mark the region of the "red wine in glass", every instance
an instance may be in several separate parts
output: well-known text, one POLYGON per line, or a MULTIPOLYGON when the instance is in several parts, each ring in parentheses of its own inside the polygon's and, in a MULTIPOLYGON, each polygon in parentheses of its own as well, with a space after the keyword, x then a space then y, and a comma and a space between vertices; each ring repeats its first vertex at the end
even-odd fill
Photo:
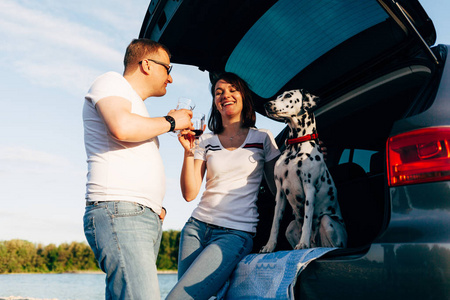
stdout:
POLYGON ((195 113, 192 119, 192 121, 194 129, 193 131, 195 134, 194 138, 197 139, 203 134, 205 119, 205 115, 201 113, 195 113))
POLYGON ((193 130, 193 131, 195 134, 195 139, 197 139, 203 134, 203 130, 197 129, 193 130))

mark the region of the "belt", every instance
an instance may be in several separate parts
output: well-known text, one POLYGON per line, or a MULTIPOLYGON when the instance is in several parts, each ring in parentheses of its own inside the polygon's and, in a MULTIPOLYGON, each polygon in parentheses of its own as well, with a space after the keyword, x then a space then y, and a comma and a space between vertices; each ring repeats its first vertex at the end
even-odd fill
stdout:
MULTIPOLYGON (((98 205, 99 201, 86 201, 86 206, 89 206, 98 205)), ((117 201, 103 201, 106 202, 119 202, 117 201)), ((167 213, 166 209, 164 207, 162 208, 165 212, 166 210, 166 215, 167 213)), ((153 209, 152 209, 148 207, 145 208, 149 208, 152 212, 154 212, 153 209)), ((131 202, 136 204, 138 203, 135 202, 131 202)))
POLYGON ((230 228, 227 228, 219 226, 212 224, 207 223, 199 220, 193 217, 190 217, 190 220, 194 220, 193 221, 201 223, 205 225, 210 228, 215 229, 227 230, 230 228))
POLYGON ((207 227, 214 229, 226 230, 230 229, 229 228, 218 226, 213 224, 205 223, 207 227))
POLYGON ((193 217, 190 217, 191 220, 196 220, 194 221, 202 223, 206 225, 206 227, 214 229, 225 230, 232 230, 244 232, 248 234, 252 235, 252 237, 255 237, 256 233, 249 232, 237 229, 233 229, 219 226, 212 224, 207 223, 199 220, 193 217))
POLYGON ((254 236, 255 238, 255 233, 245 231, 237 229, 233 229, 219 226, 207 223, 205 223, 207 227, 214 229, 225 230, 232 230, 237 231, 244 232, 251 235, 253 239, 254 236))

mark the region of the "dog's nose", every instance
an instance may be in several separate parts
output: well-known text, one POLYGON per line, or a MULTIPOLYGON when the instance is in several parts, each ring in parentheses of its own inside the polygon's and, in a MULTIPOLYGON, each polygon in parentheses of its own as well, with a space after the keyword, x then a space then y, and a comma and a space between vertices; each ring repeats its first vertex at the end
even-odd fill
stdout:
POLYGON ((267 102, 264 104, 265 108, 269 108, 273 105, 272 104, 271 102, 267 102))

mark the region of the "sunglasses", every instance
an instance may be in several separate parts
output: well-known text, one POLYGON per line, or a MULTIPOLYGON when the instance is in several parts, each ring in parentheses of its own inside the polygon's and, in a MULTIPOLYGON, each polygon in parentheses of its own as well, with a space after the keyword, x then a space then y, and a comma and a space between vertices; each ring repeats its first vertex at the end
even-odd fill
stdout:
POLYGON ((143 64, 141 63, 146 60, 149 61, 151 61, 164 67, 164 69, 165 67, 168 75, 169 75, 171 71, 173 66, 171 64, 167 64, 156 60, 150 59, 145 59, 141 61, 140 60, 139 64, 143 64))

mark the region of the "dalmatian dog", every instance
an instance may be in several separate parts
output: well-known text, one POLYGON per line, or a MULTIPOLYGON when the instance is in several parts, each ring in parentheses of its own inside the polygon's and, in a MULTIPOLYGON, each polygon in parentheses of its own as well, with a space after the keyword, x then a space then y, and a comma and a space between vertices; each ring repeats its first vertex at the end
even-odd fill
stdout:
POLYGON ((289 225, 286 231, 286 238, 294 249, 304 249, 314 247, 346 247, 347 235, 337 199, 337 192, 332 178, 326 166, 318 139, 314 114, 310 110, 316 106, 319 98, 301 90, 292 90, 279 95, 276 99, 265 104, 265 109, 269 117, 286 122, 290 128, 285 150, 276 162, 274 173, 277 191, 275 211, 270 236, 266 245, 262 248, 261 253, 273 252, 277 243, 277 237, 287 200, 293 208, 294 219, 289 225))

